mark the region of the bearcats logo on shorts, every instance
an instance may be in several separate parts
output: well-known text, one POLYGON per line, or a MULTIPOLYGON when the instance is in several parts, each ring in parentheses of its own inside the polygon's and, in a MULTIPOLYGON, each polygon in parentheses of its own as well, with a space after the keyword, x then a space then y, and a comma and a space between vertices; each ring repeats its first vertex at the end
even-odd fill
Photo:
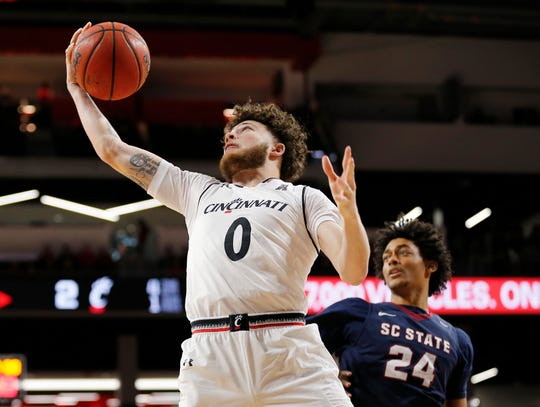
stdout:
POLYGON ((230 320, 230 331, 234 331, 249 330, 249 321, 248 314, 233 314, 229 316, 230 320))

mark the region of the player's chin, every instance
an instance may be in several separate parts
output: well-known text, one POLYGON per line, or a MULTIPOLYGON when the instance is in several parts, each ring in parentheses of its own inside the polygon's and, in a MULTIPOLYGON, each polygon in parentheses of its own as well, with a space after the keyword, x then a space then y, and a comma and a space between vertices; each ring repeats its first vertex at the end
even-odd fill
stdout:
POLYGON ((406 280, 399 275, 395 275, 391 276, 387 276, 385 280, 386 284, 388 288, 394 291, 402 287, 406 287, 408 285, 407 284, 406 280))
POLYGON ((240 149, 236 148, 229 148, 223 152, 222 160, 234 160, 241 159, 243 155, 243 153, 240 149))

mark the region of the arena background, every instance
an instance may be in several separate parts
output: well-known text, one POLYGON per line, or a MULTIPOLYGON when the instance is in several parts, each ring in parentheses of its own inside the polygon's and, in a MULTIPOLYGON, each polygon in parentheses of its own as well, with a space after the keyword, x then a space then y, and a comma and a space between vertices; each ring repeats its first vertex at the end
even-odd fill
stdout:
MULTIPOLYGON (((535 1, 439 1, 419 3, 406 1, 228 0, 146 0, 88 1, 0 0, 0 97, 2 109, 0 140, 0 195, 37 190, 39 197, 0 208, 0 355, 24 355, 28 379, 64 377, 121 377, 122 389, 101 390, 103 406, 110 397, 125 404, 149 405, 151 398, 139 397, 161 389, 139 390, 132 381, 139 376, 175 378, 178 368, 181 340, 189 335, 188 323, 175 302, 165 304, 166 289, 181 296, 186 235, 182 217, 162 206, 123 216, 115 223, 43 205, 38 198, 47 195, 106 209, 150 198, 137 186, 99 162, 85 137, 64 86, 64 50, 73 32, 87 21, 121 21, 137 29, 145 38, 153 55, 150 76, 142 89, 134 96, 118 102, 98 102, 127 141, 146 147, 181 166, 217 175, 223 110, 246 100, 274 100, 295 113, 311 131, 309 167, 301 181, 327 190, 317 151, 329 153, 338 161, 345 145, 352 145, 357 164, 358 202, 364 222, 370 231, 416 206, 423 207, 421 218, 438 223, 445 232, 454 256, 456 275, 466 277, 538 278, 540 263, 539 223, 540 147, 540 9, 535 1), (105 312, 84 300, 75 307, 58 310, 58 280, 74 280, 83 300, 96 280, 106 287, 110 276, 116 285, 105 312), (488 206, 493 215, 472 229, 465 228, 465 219, 488 206), (154 313, 148 312, 148 280, 161 308, 154 313), (2 293, 10 294, 13 303, 5 303, 2 293)), ((445 317, 471 334, 476 353, 474 374, 496 366, 498 376, 471 386, 471 406, 540 406, 537 333, 540 298, 530 315, 450 315, 445 317)), ((322 257, 312 274, 336 276, 322 257)), ((27 390, 27 396, 44 394, 56 397, 65 389, 27 390)), ((174 405, 172 393, 162 405, 174 405)))

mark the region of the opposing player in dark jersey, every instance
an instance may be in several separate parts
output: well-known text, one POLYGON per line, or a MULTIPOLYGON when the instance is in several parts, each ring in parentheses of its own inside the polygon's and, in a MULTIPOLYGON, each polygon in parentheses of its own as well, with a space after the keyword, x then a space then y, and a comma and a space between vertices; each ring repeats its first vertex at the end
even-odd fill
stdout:
POLYGON ((335 356, 339 363, 342 380, 355 406, 395 407, 399 406, 430 407, 434 406, 467 407, 467 386, 472 371, 473 347, 469 336, 463 331, 428 310, 428 297, 443 291, 452 275, 451 256, 442 236, 432 224, 418 220, 406 220, 402 218, 397 222, 388 222, 377 232, 373 245, 372 259, 377 277, 383 279, 391 292, 391 302, 370 303, 360 298, 348 298, 333 304, 317 315, 308 318, 308 322, 317 323, 324 343, 335 356))

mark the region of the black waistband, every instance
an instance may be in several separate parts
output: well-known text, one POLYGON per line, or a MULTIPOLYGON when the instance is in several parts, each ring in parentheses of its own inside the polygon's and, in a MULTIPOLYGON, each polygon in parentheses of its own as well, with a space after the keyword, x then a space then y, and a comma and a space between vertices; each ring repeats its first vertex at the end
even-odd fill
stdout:
POLYGON ((289 312, 287 313, 253 314, 232 314, 227 317, 220 318, 200 319, 191 322, 192 333, 228 331, 238 331, 262 328, 297 325, 305 325, 305 314, 298 312, 289 312))

